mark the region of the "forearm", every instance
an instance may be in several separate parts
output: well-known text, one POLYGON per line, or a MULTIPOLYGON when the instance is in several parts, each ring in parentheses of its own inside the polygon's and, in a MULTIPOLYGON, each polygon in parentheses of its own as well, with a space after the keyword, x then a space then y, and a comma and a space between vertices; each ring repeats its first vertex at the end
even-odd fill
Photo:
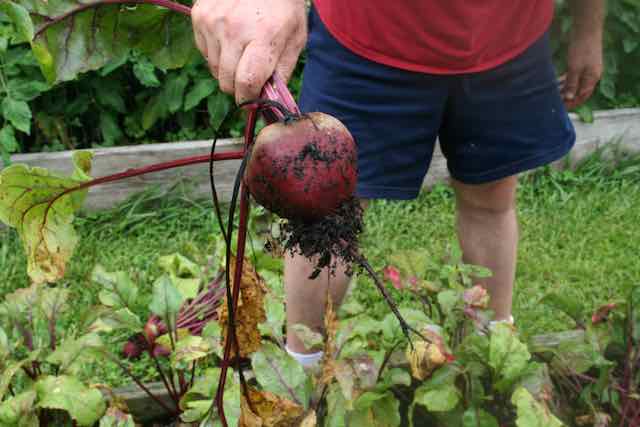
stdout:
POLYGON ((569 0, 569 5, 573 21, 573 25, 574 31, 584 34, 590 34, 601 36, 603 32, 604 23, 606 12, 606 0, 569 0))

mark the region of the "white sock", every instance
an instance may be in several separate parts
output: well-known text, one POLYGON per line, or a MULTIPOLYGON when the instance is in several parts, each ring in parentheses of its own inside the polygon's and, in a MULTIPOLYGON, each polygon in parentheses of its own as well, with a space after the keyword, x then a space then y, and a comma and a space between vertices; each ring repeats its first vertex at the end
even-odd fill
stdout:
POLYGON ((509 319, 497 320, 490 321, 490 327, 500 323, 507 323, 512 325, 514 324, 514 320, 513 316, 510 316, 509 319))
POLYGON ((315 353, 307 354, 300 353, 292 351, 285 344, 285 348, 287 353, 300 363, 304 368, 311 367, 317 365, 323 356, 323 352, 321 351, 315 353))

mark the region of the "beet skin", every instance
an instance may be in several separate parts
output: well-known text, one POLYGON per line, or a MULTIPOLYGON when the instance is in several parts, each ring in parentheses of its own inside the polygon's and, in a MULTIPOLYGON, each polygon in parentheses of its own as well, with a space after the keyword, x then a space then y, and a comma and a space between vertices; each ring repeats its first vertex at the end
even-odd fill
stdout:
POLYGON ((331 116, 316 112, 266 126, 260 131, 252 148, 244 177, 244 182, 254 199, 262 206, 284 218, 313 222, 329 215, 339 207, 353 197, 357 178, 357 159, 356 146, 352 136, 342 123, 331 116))

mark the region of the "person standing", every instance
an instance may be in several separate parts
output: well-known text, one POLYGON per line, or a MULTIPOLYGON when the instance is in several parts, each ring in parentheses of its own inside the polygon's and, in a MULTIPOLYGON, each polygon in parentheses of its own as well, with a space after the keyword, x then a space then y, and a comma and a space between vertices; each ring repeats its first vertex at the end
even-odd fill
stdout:
MULTIPOLYGON (((258 96, 265 82, 275 71, 288 80, 305 45, 308 49, 300 101, 302 111, 321 111, 337 117, 347 126, 357 142, 359 175, 356 195, 363 200, 382 198, 400 200, 416 198, 432 157, 436 137, 446 158, 456 199, 456 227, 465 262, 488 267, 494 275, 479 282, 488 288, 496 321, 514 321, 511 314, 518 238, 515 198, 518 174, 564 157, 574 145, 575 133, 567 112, 589 99, 603 72, 602 42, 606 0, 569 0, 574 23, 567 55, 567 73, 559 78, 564 84, 560 89, 551 58, 549 31, 554 12, 554 0, 434 0, 430 1, 316 0, 308 14, 304 0, 198 0, 191 11, 196 43, 223 91, 234 95, 238 102, 258 96)), ((341 300, 350 281, 342 268, 328 280, 326 271, 313 281, 308 279, 314 265, 302 256, 286 256, 284 277, 288 326, 299 323, 321 331, 328 285, 334 302, 341 300)), ((322 353, 310 353, 288 327, 287 350, 305 366, 318 362, 322 353)))

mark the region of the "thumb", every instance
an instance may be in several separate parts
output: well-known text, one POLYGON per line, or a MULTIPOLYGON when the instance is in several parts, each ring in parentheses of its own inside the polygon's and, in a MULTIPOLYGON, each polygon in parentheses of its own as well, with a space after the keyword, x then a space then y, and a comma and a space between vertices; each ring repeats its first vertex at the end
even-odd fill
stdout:
POLYGON ((573 101, 576 96, 577 91, 580 78, 580 73, 578 69, 573 68, 569 68, 566 76, 566 81, 563 94, 565 101, 573 101))

